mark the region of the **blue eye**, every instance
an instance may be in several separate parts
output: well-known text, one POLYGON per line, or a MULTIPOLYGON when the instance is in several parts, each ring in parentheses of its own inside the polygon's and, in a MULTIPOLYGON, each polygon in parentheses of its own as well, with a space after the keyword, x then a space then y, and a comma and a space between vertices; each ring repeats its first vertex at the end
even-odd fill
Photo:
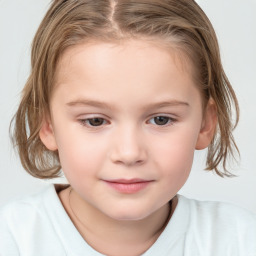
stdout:
POLYGON ((90 119, 86 119, 80 120, 83 125, 94 127, 102 126, 102 125, 106 124, 106 120, 102 118, 88 118, 90 119))
POLYGON ((157 116, 152 118, 148 121, 152 124, 160 126, 164 126, 169 124, 175 121, 175 120, 169 117, 165 116, 157 116))

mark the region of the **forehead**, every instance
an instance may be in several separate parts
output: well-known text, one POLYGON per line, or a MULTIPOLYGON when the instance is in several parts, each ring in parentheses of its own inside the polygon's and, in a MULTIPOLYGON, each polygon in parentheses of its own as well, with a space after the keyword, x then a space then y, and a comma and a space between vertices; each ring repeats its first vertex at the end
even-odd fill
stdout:
POLYGON ((57 84, 68 78, 71 72, 75 72, 79 67, 86 65, 87 70, 86 74, 92 76, 97 73, 106 74, 112 67, 116 68, 116 73, 120 73, 123 69, 127 70, 126 74, 136 67, 136 73, 141 72, 141 78, 151 75, 143 73, 146 70, 152 70, 160 76, 167 71, 166 69, 170 68, 170 64, 174 64, 178 72, 190 74, 193 78, 193 65, 185 53, 178 49, 173 45, 164 43, 163 41, 157 40, 127 40, 121 42, 107 43, 94 41, 77 45, 69 48, 63 53, 58 63, 56 71, 56 78, 57 84))
POLYGON ((131 107, 141 105, 145 103, 155 101, 169 100, 169 99, 188 102, 188 99, 195 90, 198 91, 192 78, 192 66, 185 56, 171 47, 168 48, 161 45, 146 41, 130 40, 121 44, 111 43, 97 43, 81 44, 67 50, 63 55, 58 65, 56 77, 56 83, 53 95, 58 91, 59 99, 65 100, 71 102, 83 98, 97 100, 105 100, 115 102, 116 106, 125 105, 131 107))

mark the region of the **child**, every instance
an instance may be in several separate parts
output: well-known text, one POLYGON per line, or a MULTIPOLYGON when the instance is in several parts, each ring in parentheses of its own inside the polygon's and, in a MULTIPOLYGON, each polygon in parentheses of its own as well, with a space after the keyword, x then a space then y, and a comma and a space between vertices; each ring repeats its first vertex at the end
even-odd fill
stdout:
POLYGON ((256 216, 234 206, 213 202, 201 202, 176 195, 188 178, 192 166, 194 150, 208 148, 207 169, 212 170, 221 176, 232 176, 226 166, 228 154, 233 156, 237 149, 231 133, 234 126, 231 121, 231 108, 233 103, 238 117, 238 103, 234 92, 222 68, 217 40, 213 29, 207 17, 193 0, 54 0, 35 36, 32 49, 32 71, 23 92, 21 103, 15 117, 14 138, 24 168, 34 177, 45 179, 57 178, 62 170, 71 186, 49 186, 45 191, 6 206, 0 211, 0 255, 46 256, 50 255, 103 255, 120 256, 191 255, 213 256, 256 255, 256 216))

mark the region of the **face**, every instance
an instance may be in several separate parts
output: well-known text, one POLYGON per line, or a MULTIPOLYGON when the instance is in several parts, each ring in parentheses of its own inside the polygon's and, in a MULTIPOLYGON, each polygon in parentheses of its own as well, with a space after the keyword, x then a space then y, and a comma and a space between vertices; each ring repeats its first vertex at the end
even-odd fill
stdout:
POLYGON ((120 45, 103 43, 87 44, 76 46, 65 52, 59 64, 57 72, 57 83, 50 102, 51 112, 51 119, 43 125, 40 136, 45 145, 52 150, 58 150, 63 172, 76 193, 80 196, 84 203, 107 216, 119 220, 136 220, 145 218, 167 204, 169 200, 173 198, 186 181, 191 169, 194 151, 202 141, 205 131, 203 126, 208 127, 202 117, 202 103, 199 91, 193 81, 191 65, 182 63, 173 50, 160 48, 144 41, 128 41, 120 45))

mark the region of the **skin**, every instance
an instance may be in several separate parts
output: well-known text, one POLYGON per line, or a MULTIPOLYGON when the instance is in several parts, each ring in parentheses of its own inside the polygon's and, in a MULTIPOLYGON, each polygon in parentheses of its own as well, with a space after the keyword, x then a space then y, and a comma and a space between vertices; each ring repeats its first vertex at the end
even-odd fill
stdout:
POLYGON ((109 255, 140 255, 152 245, 161 233, 171 210, 168 203, 174 197, 172 211, 173 212, 177 203, 175 196, 188 178, 191 168, 195 149, 202 149, 208 146, 213 136, 216 124, 216 112, 214 102, 210 100, 204 112, 202 108, 202 99, 199 91, 194 83, 192 64, 187 61, 183 62, 173 49, 167 49, 145 41, 130 40, 120 44, 101 43, 84 44, 68 49, 63 55, 57 68, 55 89, 50 102, 50 116, 45 118, 39 136, 49 150, 58 150, 63 171, 73 190, 70 197, 70 205, 68 200, 69 188, 59 194, 62 203, 74 224, 87 242, 99 252, 109 255), (148 182, 146 187, 134 193, 121 192, 108 184, 114 179, 141 179, 148 182))

